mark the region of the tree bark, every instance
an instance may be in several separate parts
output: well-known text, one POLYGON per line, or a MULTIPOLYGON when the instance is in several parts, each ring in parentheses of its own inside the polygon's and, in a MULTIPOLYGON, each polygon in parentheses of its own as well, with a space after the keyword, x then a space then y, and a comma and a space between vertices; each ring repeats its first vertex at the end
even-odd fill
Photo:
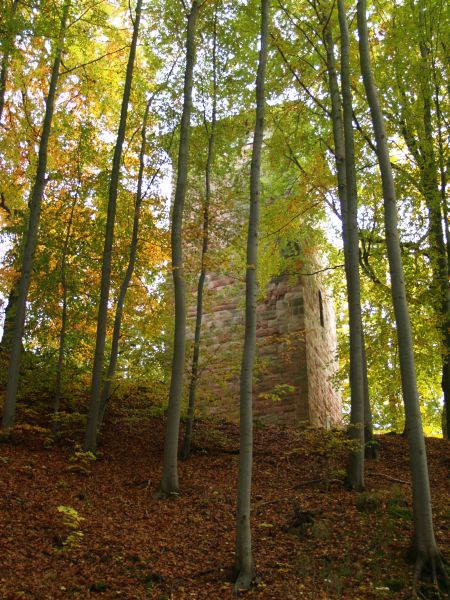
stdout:
POLYGON ((212 63, 213 61, 213 91, 211 125, 208 141, 208 150, 205 171, 205 197, 203 209, 203 229, 202 236, 201 269, 197 289, 197 301, 193 356, 191 370, 191 376, 189 388, 188 409, 184 439, 181 453, 181 457, 185 460, 190 456, 196 397, 200 352, 202 318, 203 316, 203 293, 206 274, 206 257, 208 249, 209 235, 209 212, 211 193, 211 174, 214 152, 216 123, 217 91, 217 77, 216 68, 217 20, 215 15, 214 22, 212 63))
POLYGON ((364 487, 364 378, 362 351, 363 345, 360 297, 359 260, 359 239, 358 234, 356 184, 352 122, 352 100, 349 85, 349 70, 348 59, 349 45, 345 14, 341 15, 342 7, 339 15, 340 19, 342 51, 341 70, 344 116, 343 122, 341 103, 334 56, 334 44, 329 22, 326 26, 325 34, 327 54, 327 66, 332 107, 331 111, 338 181, 338 190, 342 219, 342 236, 343 240, 349 320, 351 412, 348 433, 355 446, 350 453, 347 469, 347 483, 350 488, 362 491, 364 487))
POLYGON ((370 402, 368 372, 367 365, 365 339, 363 331, 362 340, 362 350, 363 372, 364 400, 364 449, 365 459, 372 460, 377 460, 379 456, 379 443, 375 440, 373 432, 373 426, 372 411, 370 402))
POLYGON ((172 255, 172 270, 175 299, 175 325, 171 380, 169 395, 166 430, 164 447, 163 470, 160 486, 155 493, 155 497, 164 498, 178 492, 178 443, 185 358, 186 316, 185 284, 183 263, 182 240, 183 211, 187 182, 189 151, 190 119, 192 108, 193 71, 195 60, 195 34, 197 18, 200 6, 200 0, 193 0, 187 21, 186 52, 183 109, 180 127, 180 141, 179 146, 177 180, 172 215, 171 237, 172 255))
POLYGON ((141 14, 142 0, 137 0, 132 40, 128 59, 119 125, 113 159, 109 189, 107 217, 102 263, 102 271, 96 337, 96 342, 91 385, 91 394, 84 447, 86 451, 96 452, 97 442, 101 395, 108 307, 111 274, 112 252, 113 245, 116 208, 122 151, 125 138, 128 109, 132 83, 141 14))
MULTIPOLYGON (((444 409, 446 417, 447 433, 450 425, 450 292, 449 269, 447 249, 442 222, 442 217, 446 207, 445 186, 443 198, 439 186, 439 179, 438 166, 435 155, 432 109, 433 100, 431 76, 432 68, 430 62, 428 40, 422 39, 420 43, 421 64, 422 68, 421 89, 423 100, 423 140, 418 140, 421 151, 421 162, 420 167, 422 184, 428 212, 430 246, 432 250, 433 286, 437 297, 436 312, 439 318, 440 327, 442 366, 442 377, 441 382, 444 399, 444 409)), ((424 38, 426 34, 426 8, 421 0, 419 4, 419 28, 424 38)), ((448 217, 445 224, 448 228, 448 217)))
POLYGON ((425 445, 416 380, 411 328, 404 281, 398 226, 395 189, 390 160, 384 123, 377 90, 372 73, 366 16, 366 0, 358 0, 357 14, 361 70, 375 135, 376 147, 381 176, 384 204, 384 222, 394 310, 397 331, 402 387, 406 420, 406 433, 408 441, 412 482, 414 523, 415 531, 411 546, 416 559, 416 565, 414 578, 416 584, 424 577, 427 571, 431 573, 434 581, 439 580, 443 589, 448 590, 448 578, 435 539, 434 533, 430 489, 425 445))
MULTIPOLYGON (((438 157, 440 181, 440 194, 443 217, 444 217, 444 226, 446 257, 447 268, 450 275, 450 231, 448 206, 446 190, 447 188, 448 172, 445 164, 444 151, 443 131, 441 105, 439 97, 439 89, 435 81, 435 95, 434 100, 438 131, 438 157)), ((444 395, 443 419, 442 428, 443 436, 448 439, 450 436, 450 322, 448 322, 446 330, 444 333, 445 346, 445 353, 443 353, 442 382, 442 387, 444 395)), ((450 315, 450 281, 447 290, 447 316, 450 315)), ((433 65, 433 69, 434 77, 436 77, 436 65, 433 65)), ((450 321, 450 317, 448 316, 446 321, 450 321)))
POLYGON ((128 265, 122 282, 120 288, 116 308, 110 355, 107 373, 103 386, 101 394, 99 419, 98 426, 102 424, 107 403, 110 396, 111 385, 115 375, 116 369, 124 302, 126 295, 135 267, 138 237, 139 233, 140 215, 143 198, 142 192, 145 164, 145 155, 147 146, 146 133, 147 123, 151 102, 151 98, 147 103, 143 119, 141 134, 141 144, 139 158, 139 167, 137 187, 134 210, 133 227, 130 244, 128 265))
POLYGON ((14 283, 8 296, 8 301, 5 310, 3 330, 2 338, 0 343, 0 347, 4 352, 9 354, 11 352, 15 319, 17 312, 17 305, 19 297, 18 292, 19 292, 18 287, 19 282, 17 279, 14 283))
MULTIPOLYGON (((357 217, 358 213, 358 203, 353 126, 353 104, 351 88, 350 55, 350 38, 344 0, 338 0, 338 13, 341 37, 341 71, 346 167, 349 262, 350 281, 349 294, 352 300, 349 304, 350 348, 354 373, 351 379, 356 381, 357 397, 354 409, 352 404, 352 423, 355 427, 364 429, 363 434, 355 433, 355 440, 358 445, 363 441, 365 457, 376 458, 377 454, 376 447, 373 436, 373 429, 368 380, 364 333, 361 308, 361 293, 359 263, 359 233, 357 217), (363 401, 359 398, 362 391, 363 401)), ((356 475, 348 479, 355 481, 354 487, 360 489, 360 473, 364 471, 364 460, 356 451, 352 456, 349 467, 356 475)))
MULTIPOLYGON (((69 218, 67 224, 66 233, 64 241, 61 259, 60 280, 63 294, 62 297, 63 304, 61 318, 61 325, 59 339, 58 359, 56 372, 54 398, 53 408, 52 431, 54 435, 58 434, 59 430, 58 416, 60 408, 61 388, 61 384, 65 351, 65 345, 67 326, 68 290, 66 274, 67 257, 73 222, 75 208, 78 200, 79 192, 78 188, 71 206, 69 218)), ((78 179, 78 186, 80 186, 81 178, 79 172, 78 179)))
POLYGON ((68 0, 64 4, 61 20, 60 31, 58 38, 56 51, 51 74, 48 94, 45 103, 45 112, 42 132, 39 146, 37 170, 29 204, 30 211, 27 231, 25 235, 25 245, 22 260, 22 265, 18 291, 17 309, 14 322, 14 329, 9 362, 7 387, 2 422, 2 430, 6 435, 15 423, 16 401, 20 364, 22 341, 26 312, 26 304, 30 282, 32 265, 36 246, 40 214, 46 181, 47 153, 53 115, 57 85, 70 4, 68 0))
POLYGON ((420 117, 422 121, 422 127, 418 126, 416 110, 408 110, 410 101, 403 84, 401 71, 397 73, 397 82, 403 102, 400 131, 410 152, 419 168, 420 178, 415 185, 424 198, 428 214, 428 237, 430 249, 430 263, 433 274, 430 285, 434 298, 433 307, 438 323, 437 327, 440 340, 442 370, 441 385, 444 401, 444 417, 443 426, 450 424, 450 411, 445 409, 450 404, 450 297, 449 264, 450 258, 448 242, 448 214, 446 200, 446 175, 441 154, 439 158, 440 168, 435 155, 436 134, 432 119, 437 119, 437 139, 440 155, 442 146, 441 117, 439 99, 439 90, 435 91, 434 108, 433 101, 432 81, 436 67, 431 58, 432 37, 428 35, 426 5, 420 0, 413 7, 413 18, 417 17, 416 26, 420 34, 419 46, 421 74, 419 83, 420 95, 423 103, 420 107, 420 117))
POLYGON ((251 491, 253 448, 253 420, 252 399, 253 371, 256 348, 256 322, 257 280, 256 276, 258 245, 261 157, 264 131, 265 95, 265 76, 268 51, 268 44, 270 13, 270 0, 261 0, 261 33, 259 59, 256 83, 256 114, 250 176, 250 210, 247 243, 245 332, 240 381, 240 450, 236 523, 236 542, 235 565, 236 578, 234 589, 236 593, 241 589, 249 589, 255 576, 255 570, 252 554, 251 523, 251 491))

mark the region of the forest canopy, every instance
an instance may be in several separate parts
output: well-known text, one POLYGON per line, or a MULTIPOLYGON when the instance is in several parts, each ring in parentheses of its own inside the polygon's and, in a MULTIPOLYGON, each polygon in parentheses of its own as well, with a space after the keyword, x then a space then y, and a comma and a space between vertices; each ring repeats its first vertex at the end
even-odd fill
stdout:
MULTIPOLYGON (((54 384, 65 297, 65 347, 61 383, 64 396, 89 384, 99 293, 99 270, 113 152, 119 122, 125 73, 135 17, 127 2, 84 2, 69 6, 64 41, 59 39, 62 4, 55 2, 22 3, 18 0, 2 2, 2 38, 0 171, 2 260, 1 295, 5 320, 2 347, 7 346, 30 198, 36 171, 49 82, 55 54, 62 43, 49 141, 39 231, 32 269, 23 344, 43 387, 50 391, 54 384)), ((421 406, 427 432, 441 432, 442 354, 448 351, 445 340, 445 290, 448 274, 448 56, 449 18, 443 2, 432 0, 410 4, 385 2, 370 9, 370 38, 374 72, 384 111, 399 201, 401 246, 412 325, 421 406)), ((299 270, 299 264, 281 265, 280 245, 300 244, 303 269, 311 255, 319 254, 334 295, 338 320, 340 373, 336 384, 348 393, 348 341, 339 204, 328 83, 325 26, 333 31, 335 59, 339 58, 337 11, 328 3, 277 2, 272 9, 266 88, 267 101, 266 136, 263 157, 259 289, 277 272, 299 270)), ((127 264, 138 180, 143 119, 146 127, 136 258, 123 309, 117 379, 119 388, 138 381, 156 381, 166 386, 172 335, 172 293, 168 284, 170 245, 169 238, 170 180, 174 178, 182 103, 185 31, 183 5, 158 2, 143 6, 117 188, 117 209, 111 267, 111 310, 117 300, 127 264)), ((246 217, 230 222, 230 207, 244 212, 247 161, 238 162, 249 141, 254 103, 253 91, 258 45, 257 2, 205 2, 198 17, 192 115, 192 147, 185 215, 186 278, 193 289, 200 264, 202 215, 199 206, 213 107, 217 123, 211 193, 209 270, 238 271, 243 267, 242 233, 246 217)), ((374 423, 379 430, 402 429, 404 423, 398 357, 382 219, 381 185, 358 62, 355 8, 349 5, 351 78, 355 135, 362 312, 374 423)), ((106 345, 111 343, 113 312, 108 313, 106 345)))

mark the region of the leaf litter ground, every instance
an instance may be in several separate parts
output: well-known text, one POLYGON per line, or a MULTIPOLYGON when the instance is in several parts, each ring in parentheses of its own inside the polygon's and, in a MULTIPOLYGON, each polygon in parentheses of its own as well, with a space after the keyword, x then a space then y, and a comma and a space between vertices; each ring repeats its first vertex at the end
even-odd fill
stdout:
MULTIPOLYGON (((216 599, 231 597, 231 575, 234 551, 234 518, 238 456, 238 431, 235 425, 217 421, 200 421, 196 426, 193 454, 188 461, 180 462, 180 495, 164 502, 151 497, 160 480, 164 429, 163 417, 130 422, 122 417, 110 419, 101 440, 101 458, 95 462, 74 455, 74 443, 64 438, 47 449, 39 428, 19 428, 11 444, 0 445, 0 596, 3 600, 78 598, 216 599)), ((244 595, 256 599, 358 600, 410 598, 412 568, 403 561, 413 527, 406 441, 399 435, 380 436, 381 460, 366 463, 366 493, 358 494, 344 490, 345 445, 340 434, 267 425, 256 427, 253 491, 253 540, 257 574, 256 588, 244 595)), ((427 442, 437 541, 448 560, 450 548, 450 442, 429 438, 427 442)))

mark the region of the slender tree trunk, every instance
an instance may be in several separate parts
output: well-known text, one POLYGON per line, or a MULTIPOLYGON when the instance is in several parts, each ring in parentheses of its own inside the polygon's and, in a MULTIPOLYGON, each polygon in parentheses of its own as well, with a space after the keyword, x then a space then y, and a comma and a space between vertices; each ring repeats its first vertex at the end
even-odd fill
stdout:
POLYGON ((203 227, 201 261, 201 272, 199 278, 197 289, 197 302, 193 356, 191 370, 191 376, 189 388, 188 411, 184 439, 181 454, 182 459, 187 459, 190 455, 197 387, 200 352, 202 318, 203 316, 203 293, 206 274, 206 257, 208 249, 209 233, 209 212, 211 193, 211 172, 214 152, 216 121, 217 91, 216 56, 216 37, 217 19, 215 15, 214 22, 213 55, 212 54, 213 66, 213 100, 210 132, 209 133, 207 158, 205 172, 205 197, 203 209, 203 227))
POLYGON ((370 402, 368 373, 367 364, 365 340, 363 331, 362 342, 363 379, 364 391, 364 445, 365 459, 372 460, 377 460, 379 456, 379 443, 374 439, 373 430, 372 410, 370 402))
MULTIPOLYGON (((349 258, 348 259, 351 278, 349 293, 351 300, 349 306, 350 332, 350 348, 353 359, 354 379, 356 383, 357 397, 354 409, 352 404, 352 425, 358 428, 363 427, 363 433, 355 432, 355 440, 357 444, 364 443, 364 456, 370 458, 376 458, 377 454, 376 446, 373 436, 373 430, 369 391, 367 365, 361 307, 361 293, 359 263, 359 234, 357 217, 358 213, 358 204, 353 127, 353 105, 351 87, 350 56, 350 38, 344 0, 338 0, 338 11, 341 39, 341 71, 346 167, 349 258), (361 402, 359 395, 362 391, 364 400, 361 402)), ((364 471, 364 460, 358 453, 354 453, 348 469, 356 474, 348 479, 355 481, 355 487, 360 488, 360 473, 364 471)))
POLYGON ((139 158, 139 167, 137 187, 134 210, 133 228, 131 237, 128 263, 124 278, 120 287, 116 308, 110 355, 107 374, 103 387, 101 395, 99 421, 98 426, 102 424, 107 403, 110 395, 111 385, 115 375, 116 369, 124 302, 126 295, 135 267, 138 237, 139 233, 140 215, 143 197, 142 193, 145 164, 145 157, 147 146, 146 133, 148 117, 150 109, 151 99, 147 103, 144 115, 141 133, 141 144, 139 158))
MULTIPOLYGON (((447 171, 444 160, 444 149, 442 129, 442 118, 438 91, 436 91, 436 98, 435 102, 439 133, 439 157, 440 187, 441 201, 444 219, 444 225, 445 241, 447 260, 447 266, 450 272, 450 234, 449 217, 447 197, 446 191, 447 187, 447 171)), ((442 428, 443 436, 448 439, 450 438, 450 345, 450 323, 445 333, 445 344, 446 352, 444 359, 442 373, 442 387, 444 394, 443 421, 442 428)), ((447 311, 450 315, 450 283, 447 289, 447 311)))
MULTIPOLYGON (((438 130, 438 154, 440 185, 439 189, 443 216, 444 218, 444 239, 446 255, 447 270, 450 272, 450 239, 449 218, 446 189, 447 189, 447 170, 445 165, 443 136, 442 127, 442 117, 438 86, 435 81, 435 107, 438 130)), ((444 396, 443 421, 442 428, 444 437, 448 439, 450 436, 450 315, 450 282, 447 286, 446 306, 447 316, 447 325, 444 329, 444 345, 442 375, 442 388, 444 396)), ((436 76, 436 66, 433 64, 433 72, 435 78, 436 76)))
POLYGON ((391 282, 393 303, 397 330, 400 365, 406 421, 406 432, 409 445, 410 465, 412 481, 414 522, 415 531, 412 543, 412 547, 416 560, 414 579, 416 584, 427 572, 431 573, 434 581, 439 579, 444 589, 448 590, 448 579, 434 536, 430 489, 425 445, 416 380, 411 328, 405 288, 397 216, 395 187, 391 167, 384 122, 371 67, 366 16, 366 0, 358 0, 357 15, 361 69, 375 134, 376 147, 382 182, 384 209, 385 231, 391 282))
MULTIPOLYGON (((431 251, 430 262, 433 274, 430 286, 434 296, 433 307, 438 323, 437 327, 440 338, 442 370, 441 383, 444 401, 444 416, 443 429, 446 423, 450 423, 449 411, 445 410, 450 401, 450 290, 449 275, 450 253, 448 242, 448 213, 446 199, 446 175, 441 153, 442 145, 441 116, 439 98, 439 90, 435 88, 434 108, 433 105, 432 78, 436 88, 435 67, 430 57, 430 46, 432 42, 427 31, 426 5, 420 0, 412 9, 418 11, 417 27, 420 33, 419 48, 421 63, 420 91, 423 104, 421 112, 422 128, 413 122, 408 126, 405 116, 402 116, 401 129, 404 139, 420 170, 420 185, 417 186, 424 198, 428 213, 428 238, 431 251), (435 130, 433 126, 433 118, 436 118, 438 131, 437 139, 439 151, 439 171, 435 153, 435 130)), ((397 81, 404 104, 408 106, 408 98, 399 75, 397 81)))
POLYGON ((435 308, 439 321, 439 329, 441 341, 442 371, 442 378, 441 382, 447 419, 447 432, 450 421, 450 379, 449 375, 450 363, 450 301, 449 272, 447 258, 447 252, 442 221, 441 197, 437 182, 438 172, 434 152, 430 96, 425 99, 423 113, 425 136, 422 155, 423 159, 423 165, 421 176, 428 211, 429 225, 429 235, 432 261, 433 277, 432 287, 437 299, 435 308))
POLYGON ((124 90, 118 131, 114 153, 109 189, 107 219, 102 264, 102 271, 97 326, 95 351, 92 376, 91 394, 84 447, 86 451, 96 452, 97 442, 101 395, 108 307, 111 273, 112 254, 116 208, 122 151, 125 138, 128 109, 132 83, 141 14, 142 0, 137 0, 132 39, 127 66, 124 90))
POLYGON ((185 348, 186 307, 182 244, 183 210, 187 184, 189 149, 190 121, 192 106, 193 71, 195 60, 195 30, 201 0, 193 0, 187 22, 186 51, 186 62, 184 84, 183 110, 180 127, 180 136, 177 179, 172 215, 171 239, 172 253, 172 269, 175 299, 175 324, 171 382, 169 396, 164 452, 162 480, 158 489, 155 493, 155 497, 164 498, 178 492, 178 443, 184 370, 185 348))
POLYGON ((60 31, 50 79, 49 89, 45 104, 45 113, 43 127, 39 146, 37 170, 29 205, 30 209, 28 227, 25 237, 25 244, 22 261, 21 274, 19 284, 17 306, 9 363, 6 397, 3 412, 2 429, 5 434, 15 425, 16 399, 17 393, 23 333, 26 313, 26 304, 30 282, 33 260, 37 239, 39 221, 46 180, 47 152, 51 128, 58 79, 70 2, 66 1, 63 8, 60 31))
MULTIPOLYGON (((11 46, 13 45, 14 33, 9 32, 4 36, 3 45, 2 43, 3 49, 0 71, 0 123, 1 123, 4 107, 9 64, 11 52, 11 46)), ((11 9, 10 19, 14 20, 18 4, 18 0, 14 0, 11 9)))
MULTIPOLYGON (((147 103, 144 114, 141 132, 141 145, 139 155, 139 168, 134 210, 133 227, 130 243, 129 258, 127 268, 119 292, 116 308, 113 331, 111 349, 106 378, 102 390, 101 395, 98 428, 102 425, 107 404, 110 398, 111 390, 111 386, 115 375, 118 357, 118 352, 124 303, 125 299, 135 267, 140 220, 141 205, 144 198, 143 189, 145 165, 145 157, 147 149, 147 123, 152 103, 157 94, 164 86, 162 85, 152 94, 147 103)), ((160 171, 160 167, 154 172, 149 183, 149 187, 153 184, 160 171)), ((175 63, 170 70, 169 75, 172 73, 175 63)))
POLYGON ((57 435, 59 431, 59 427, 58 416, 60 408, 61 388, 62 376, 64 361, 67 324, 68 300, 68 290, 66 272, 67 257, 74 216, 75 208, 79 198, 79 194, 81 186, 81 158, 82 139, 83 135, 81 130, 78 147, 77 186, 71 206, 62 252, 61 260, 60 279, 62 290, 62 301, 63 301, 59 339, 58 359, 56 372, 54 396, 52 431, 53 435, 57 435))
POLYGON ((66 270, 67 258, 68 250, 73 223, 74 213, 78 198, 78 189, 73 200, 67 225, 62 254, 61 261, 60 280, 63 294, 62 299, 63 302, 61 320, 61 325, 59 339, 58 359, 56 372, 54 398, 52 428, 54 436, 59 432, 58 416, 60 408, 61 386, 65 349, 65 345, 67 326, 68 287, 67 285, 66 270))
POLYGON ((14 283, 8 296, 8 300, 5 311, 3 330, 2 338, 0 343, 0 347, 4 352, 11 353, 14 328, 14 324, 17 311, 17 305, 19 297, 18 293, 19 291, 18 286, 19 282, 17 279, 14 283))
MULTIPOLYGON (((432 251, 433 286, 437 299, 436 310, 440 323, 440 327, 442 366, 442 387, 447 424, 447 431, 449 431, 450 415, 450 289, 448 255, 442 222, 442 217, 445 212, 445 187, 443 199, 439 184, 438 164, 436 160, 434 148, 434 136, 432 110, 433 101, 432 86, 432 67, 429 56, 430 52, 426 38, 420 42, 421 64, 422 68, 421 89, 423 100, 423 139, 419 141, 422 152, 421 178, 429 217, 429 238, 432 251)), ((426 7, 422 0, 418 6, 419 14, 419 26, 422 36, 426 37, 426 7)), ((439 119, 441 115, 437 113, 439 131, 439 119)), ((448 218, 445 226, 448 227, 448 218)))
MULTIPOLYGON (((325 32, 327 51, 327 65, 332 108, 333 131, 338 181, 338 192, 341 206, 345 270, 346 275, 349 321, 350 371, 351 405, 350 425, 348 433, 355 446, 350 453, 347 469, 347 480, 349 487, 360 491, 364 489, 364 379, 362 355, 363 344, 360 299, 359 260, 359 242, 357 221, 356 190, 352 122, 352 102, 350 90, 344 87, 344 80, 349 86, 348 45, 348 31, 347 35, 347 47, 345 47, 345 30, 341 31, 342 47, 342 56, 341 73, 343 88, 344 122, 342 118, 341 103, 334 56, 334 44, 329 23, 325 32), (350 113, 350 123, 347 121, 350 113)), ((343 19, 346 25, 345 13, 343 19)))
POLYGON ((261 158, 264 130, 265 94, 265 76, 268 51, 268 44, 270 13, 270 0, 261 0, 261 37, 258 68, 256 82, 256 114, 250 176, 250 209, 247 244, 246 289, 245 322, 245 332, 240 381, 240 451, 237 504, 235 570, 237 575, 234 587, 235 593, 242 589, 249 589, 254 578, 255 570, 252 554, 251 525, 250 521, 251 511, 251 491, 253 448, 253 422, 252 399, 253 371, 256 348, 256 323, 257 279, 256 275, 258 246, 261 158))

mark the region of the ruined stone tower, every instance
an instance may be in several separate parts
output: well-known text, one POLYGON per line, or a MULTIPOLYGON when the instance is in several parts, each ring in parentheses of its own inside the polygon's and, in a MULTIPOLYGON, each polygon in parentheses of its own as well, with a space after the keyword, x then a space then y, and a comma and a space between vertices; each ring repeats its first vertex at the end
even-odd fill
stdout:
MULTIPOLYGON (((336 369, 336 336, 333 303, 319 275, 304 275, 296 278, 281 276, 271 280, 258 304, 257 311, 257 363, 254 387, 254 417, 264 421, 286 424, 309 424, 319 427, 327 427, 338 424, 341 418, 340 394, 333 388, 332 379, 336 369)), ((237 419, 239 400, 239 375, 243 341, 245 284, 234 277, 211 275, 207 276, 205 309, 202 328, 203 334, 201 368, 198 387, 198 403, 203 411, 233 419, 237 419)), ((189 311, 191 330, 195 317, 195 308, 189 311)))
MULTIPOLYGON (((305 231, 298 218, 299 198, 313 206, 321 203, 321 190, 297 189, 298 173, 281 155, 269 163, 263 176, 265 189, 261 199, 262 221, 266 210, 266 225, 270 225, 265 244, 272 254, 266 264, 278 253, 269 269, 271 273, 301 271, 302 275, 279 275, 272 278, 260 294, 257 309, 257 358, 255 367, 253 401, 255 418, 279 423, 294 424, 308 423, 318 427, 328 427, 341 421, 341 396, 333 387, 332 379, 337 367, 335 319, 332 300, 321 271, 320 245, 303 238, 305 231), (268 215, 271 207, 286 219, 278 230, 268 215)), ((245 259, 242 250, 245 246, 248 215, 248 181, 252 139, 251 126, 254 114, 247 113, 224 118, 217 122, 216 136, 226 151, 215 163, 209 212, 207 272, 204 294, 200 366, 197 389, 197 407, 205 412, 234 419, 238 417, 240 370, 244 339, 245 259)), ((191 147, 192 153, 185 225, 191 236, 185 243, 190 262, 187 270, 187 285, 191 292, 188 314, 188 335, 191 340, 191 352, 187 364, 187 373, 191 363, 196 311, 196 287, 200 270, 200 243, 203 225, 205 186, 205 150, 208 146, 207 129, 201 125, 191 130, 191 147)), ((265 140, 271 139, 272 131, 266 130, 265 140)), ((264 262, 260 257, 259 269, 264 262)))

